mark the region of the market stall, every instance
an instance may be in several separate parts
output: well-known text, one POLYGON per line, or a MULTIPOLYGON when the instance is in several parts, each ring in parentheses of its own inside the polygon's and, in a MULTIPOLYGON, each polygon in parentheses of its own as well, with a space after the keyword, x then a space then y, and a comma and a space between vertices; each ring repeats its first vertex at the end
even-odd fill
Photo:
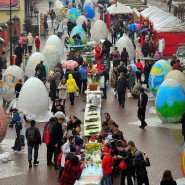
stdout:
POLYGON ((107 7, 106 20, 107 26, 110 30, 112 24, 119 22, 127 21, 131 20, 134 21, 134 13, 133 9, 130 8, 130 6, 126 6, 121 3, 117 2, 118 3, 111 5, 108 9, 107 7))
POLYGON ((86 145, 86 149, 87 151, 85 155, 85 167, 83 171, 82 172, 81 177, 79 183, 79 185, 99 185, 101 184, 102 176, 103 178, 101 163, 101 149, 100 151, 102 144, 100 143, 87 143, 86 145))

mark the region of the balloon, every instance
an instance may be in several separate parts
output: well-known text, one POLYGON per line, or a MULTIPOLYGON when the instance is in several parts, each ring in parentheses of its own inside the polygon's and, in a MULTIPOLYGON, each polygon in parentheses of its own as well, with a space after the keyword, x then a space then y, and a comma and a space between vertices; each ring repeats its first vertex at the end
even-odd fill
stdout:
POLYGON ((35 77, 31 77, 25 82, 20 92, 18 100, 18 108, 24 112, 22 113, 29 114, 30 114, 38 116, 44 115, 43 114, 48 111, 49 104, 49 100, 47 91, 45 86, 42 81, 35 77))
POLYGON ((76 21, 77 19, 80 15, 80 14, 77 8, 71 8, 68 13, 68 18, 72 21, 76 21))
POLYGON ((33 53, 30 57, 29 56, 28 62, 25 69, 25 74, 27 77, 31 77, 34 76, 36 71, 35 70, 35 69, 38 63, 39 65, 40 61, 43 61, 46 69, 46 76, 48 76, 49 71, 47 61, 43 54, 38 52, 33 53))
POLYGON ((84 8, 83 10, 84 14, 85 17, 89 19, 93 19, 95 16, 95 10, 93 8, 95 7, 91 4, 87 4, 84 8))

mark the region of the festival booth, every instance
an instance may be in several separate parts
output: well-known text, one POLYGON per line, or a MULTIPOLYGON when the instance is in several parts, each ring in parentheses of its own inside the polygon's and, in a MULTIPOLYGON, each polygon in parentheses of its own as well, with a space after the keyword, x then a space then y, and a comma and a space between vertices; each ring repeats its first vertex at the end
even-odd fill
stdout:
POLYGON ((131 16, 131 20, 134 21, 134 13, 133 9, 130 8, 130 6, 126 6, 118 2, 117 3, 112 5, 108 8, 107 9, 106 18, 107 26, 110 30, 112 24, 113 24, 120 21, 128 21, 131 16))
POLYGON ((185 26, 180 20, 173 16, 170 16, 169 18, 162 22, 154 25, 154 29, 156 33, 155 34, 155 43, 158 41, 159 37, 160 36, 162 36, 164 38, 165 42, 164 55, 171 55, 175 54, 179 46, 183 43, 185 43, 185 26))

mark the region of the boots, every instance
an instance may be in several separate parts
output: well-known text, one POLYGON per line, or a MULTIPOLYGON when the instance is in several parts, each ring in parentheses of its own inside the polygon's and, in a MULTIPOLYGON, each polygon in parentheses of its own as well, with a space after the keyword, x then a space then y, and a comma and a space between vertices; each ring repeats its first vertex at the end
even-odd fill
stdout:
POLYGON ((33 164, 36 165, 40 164, 38 163, 40 162, 36 160, 38 159, 35 159, 33 164))
POLYGON ((33 161, 29 160, 29 168, 32 168, 32 162, 33 161))

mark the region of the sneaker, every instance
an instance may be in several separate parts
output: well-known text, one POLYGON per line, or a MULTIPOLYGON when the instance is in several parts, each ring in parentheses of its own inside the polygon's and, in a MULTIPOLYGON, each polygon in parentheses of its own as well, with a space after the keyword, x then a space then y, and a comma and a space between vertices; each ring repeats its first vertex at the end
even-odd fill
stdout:
POLYGON ((33 161, 35 162, 32 164, 37 165, 39 164, 39 161, 35 160, 37 161, 33 161))

